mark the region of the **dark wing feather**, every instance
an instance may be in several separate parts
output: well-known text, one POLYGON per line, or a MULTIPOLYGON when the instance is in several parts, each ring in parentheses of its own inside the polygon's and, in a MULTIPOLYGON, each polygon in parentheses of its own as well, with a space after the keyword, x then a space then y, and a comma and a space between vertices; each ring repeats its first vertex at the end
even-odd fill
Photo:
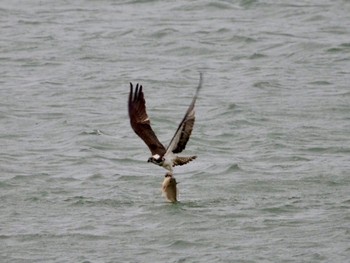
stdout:
POLYGON ((198 86, 194 97, 184 117, 179 125, 177 130, 170 143, 167 149, 167 153, 171 152, 175 153, 179 153, 183 151, 184 150, 189 139, 194 125, 195 119, 195 113, 194 109, 196 100, 200 89, 201 89, 202 85, 202 74, 200 74, 200 81, 198 86))
POLYGON ((160 142, 151 127, 150 122, 146 110, 144 95, 142 91, 142 85, 137 84, 136 87, 135 92, 133 92, 133 86, 130 82, 130 91, 128 104, 128 108, 131 126, 137 135, 144 141, 151 151, 152 155, 157 154, 161 156, 166 152, 165 148, 160 142))

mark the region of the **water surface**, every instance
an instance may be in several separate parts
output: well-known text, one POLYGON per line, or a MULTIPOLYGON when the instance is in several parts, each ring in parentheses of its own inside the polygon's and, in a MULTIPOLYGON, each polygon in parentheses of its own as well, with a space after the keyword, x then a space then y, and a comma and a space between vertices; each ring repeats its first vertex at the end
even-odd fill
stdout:
POLYGON ((350 93, 349 89, 350 49, 350 5, 349 1, 194 1, 96 1, 80 0, 70 3, 62 1, 5 1, 0 6, 0 239, 0 255, 3 262, 345 262, 350 256, 350 178, 350 93), (200 73, 204 73, 204 85, 196 106, 196 124, 185 153, 199 155, 197 160, 175 170, 180 192, 178 205, 169 204, 162 198, 160 188, 165 171, 146 162, 150 151, 131 129, 127 114, 127 100, 130 82, 140 82, 144 87, 148 111, 155 131, 164 144, 168 143, 192 98, 200 73))

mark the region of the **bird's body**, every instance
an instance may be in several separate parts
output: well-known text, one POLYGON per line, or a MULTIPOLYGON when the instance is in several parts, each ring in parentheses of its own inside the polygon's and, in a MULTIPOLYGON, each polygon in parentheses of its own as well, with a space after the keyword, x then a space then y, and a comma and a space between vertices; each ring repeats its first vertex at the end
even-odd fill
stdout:
POLYGON ((177 157, 178 156, 176 156, 171 152, 168 153, 168 154, 164 156, 164 161, 163 159, 162 167, 164 167, 164 168, 172 173, 173 171, 173 166, 175 166, 174 161, 177 157))
POLYGON ((183 157, 178 156, 171 152, 166 155, 163 156, 163 158, 159 157, 159 155, 155 155, 149 158, 147 162, 151 162, 164 168, 170 172, 173 173, 173 167, 179 165, 181 166, 182 165, 186 164, 191 161, 197 158, 197 156, 183 157))
MULTIPOLYGON (((172 194, 170 194, 171 198, 168 200, 174 200, 173 196, 174 196, 173 192, 175 191, 175 201, 176 199, 176 181, 173 175, 173 167, 179 165, 183 165, 197 158, 195 156, 183 157, 176 155, 182 152, 185 148, 191 134, 194 125, 195 115, 194 107, 199 91, 202 86, 202 74, 200 74, 200 81, 195 94, 189 107, 185 115, 179 125, 167 148, 160 142, 151 127, 149 118, 146 111, 146 103, 142 89, 142 85, 137 84, 134 91, 132 83, 130 83, 130 90, 128 108, 131 126, 137 135, 143 140, 150 150, 152 155, 148 160, 148 161, 164 168, 169 171, 166 175, 163 184, 163 193, 164 191, 164 185, 172 185, 175 181, 175 190, 171 190, 172 194)), ((167 189, 174 189, 172 188, 166 188, 167 189)))

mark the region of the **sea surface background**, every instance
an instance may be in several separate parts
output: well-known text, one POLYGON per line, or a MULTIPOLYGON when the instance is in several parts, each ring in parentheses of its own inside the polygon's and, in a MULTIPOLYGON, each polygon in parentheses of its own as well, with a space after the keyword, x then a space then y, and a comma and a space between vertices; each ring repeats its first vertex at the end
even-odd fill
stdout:
POLYGON ((0 6, 0 262, 349 262, 350 251, 350 0, 309 0, 287 1, 253 0, 219 1, 78 0, 74 1, 2 0, 0 6), (174 169, 179 186, 179 204, 170 204, 162 197, 160 187, 166 170, 146 162, 151 153, 130 127, 127 111, 129 82, 142 83, 153 128, 164 145, 169 142, 191 100, 199 80, 199 71, 204 73, 204 85, 196 104, 196 122, 192 136, 183 155, 198 155, 198 159, 188 165, 174 169))

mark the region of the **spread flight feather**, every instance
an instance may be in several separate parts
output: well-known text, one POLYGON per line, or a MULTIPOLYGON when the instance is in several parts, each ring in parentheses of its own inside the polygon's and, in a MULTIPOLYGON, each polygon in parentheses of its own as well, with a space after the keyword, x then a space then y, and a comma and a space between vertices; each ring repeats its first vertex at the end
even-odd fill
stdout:
POLYGON ((151 127, 149 118, 146 111, 146 107, 145 102, 144 95, 142 91, 142 85, 137 84, 136 86, 135 93, 133 93, 133 86, 130 82, 130 86, 129 103, 128 103, 130 122, 132 127, 136 134, 144 141, 151 151, 152 155, 156 154, 163 155, 166 151, 165 147, 161 144, 151 127))

